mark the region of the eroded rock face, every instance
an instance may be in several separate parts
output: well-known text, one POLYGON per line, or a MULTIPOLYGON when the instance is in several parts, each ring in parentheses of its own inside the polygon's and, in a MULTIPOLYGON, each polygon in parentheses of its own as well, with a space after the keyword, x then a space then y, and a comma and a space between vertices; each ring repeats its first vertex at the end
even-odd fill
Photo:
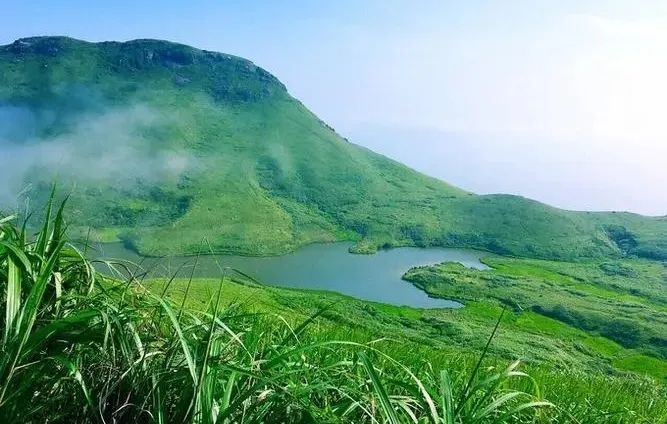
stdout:
POLYGON ((118 43, 121 59, 126 59, 136 67, 141 69, 150 66, 163 66, 169 68, 176 68, 194 64, 197 51, 192 48, 178 44, 161 41, 151 40, 138 40, 125 43, 118 43))
POLYGON ((9 45, 9 50, 14 53, 19 54, 34 54, 55 57, 64 49, 68 41, 74 41, 66 37, 31 37, 17 40, 13 43, 9 45))

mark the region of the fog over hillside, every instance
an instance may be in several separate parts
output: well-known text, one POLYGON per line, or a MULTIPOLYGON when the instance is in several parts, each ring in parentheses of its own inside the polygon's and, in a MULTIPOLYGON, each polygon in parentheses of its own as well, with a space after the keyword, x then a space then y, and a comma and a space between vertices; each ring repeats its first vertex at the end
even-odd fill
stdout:
POLYGON ((83 3, 46 14, 34 3, 19 2, 4 12, 8 19, 0 29, 0 44, 10 43, 19 37, 40 34, 63 34, 91 41, 126 40, 141 38, 165 39, 248 58, 283 81, 291 94, 344 136, 457 185, 482 193, 500 192, 521 194, 569 209, 626 210, 651 215, 667 215, 667 169, 662 158, 667 157, 667 127, 662 109, 667 93, 667 24, 666 2, 650 0, 641 9, 630 2, 562 1, 547 5, 518 2, 472 2, 463 4, 430 0, 420 2, 368 0, 362 8, 350 0, 343 0, 325 5, 286 5, 197 4, 178 12, 178 20, 148 5, 132 5, 136 13, 131 14, 119 3, 112 6, 105 18, 96 6, 83 3), (73 18, 77 13, 90 17, 79 22, 73 18))
POLYGON ((109 107, 99 104, 95 112, 86 112, 65 118, 65 122, 55 122, 60 119, 55 111, 49 109, 36 111, 27 107, 9 106, 0 106, 0 157, 7 158, 3 166, 3 183, 0 187, 0 205, 10 206, 18 201, 18 195, 29 188, 27 174, 32 172, 50 176, 67 190, 78 181, 112 182, 116 186, 124 186, 128 188, 137 183, 154 183, 169 177, 180 175, 187 167, 194 168, 197 161, 191 152, 182 150, 155 149, 147 145, 144 139, 140 137, 141 131, 149 131, 169 118, 141 103, 123 107, 109 107))

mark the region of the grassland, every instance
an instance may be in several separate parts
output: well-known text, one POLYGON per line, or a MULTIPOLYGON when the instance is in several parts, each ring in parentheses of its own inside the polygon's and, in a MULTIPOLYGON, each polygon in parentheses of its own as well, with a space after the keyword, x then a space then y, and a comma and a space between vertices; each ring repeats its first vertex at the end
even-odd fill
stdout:
MULTIPOLYGON (((489 334, 502 310, 500 306, 468 302, 465 308, 453 310, 409 308, 361 301, 333 293, 259 286, 243 280, 231 280, 226 284, 223 294, 223 302, 238 304, 253 312, 277 314, 293 318, 304 318, 323 307, 327 307, 321 318, 333 328, 354 329, 367 334, 387 334, 439 352, 447 351, 470 354, 482 350, 486 341, 484 335, 489 334)), ((625 347, 609 338, 530 311, 519 313, 507 311, 496 339, 491 347, 492 356, 506 360, 519 359, 529 365, 567 368, 613 375, 626 375, 625 371, 631 371, 639 375, 647 375, 664 382, 667 377, 665 361, 649 349, 645 351, 631 347, 625 347), (639 359, 653 357, 655 368, 639 363, 634 367, 615 366, 624 362, 631 363, 633 358, 639 359)), ((190 287, 186 303, 193 308, 205 307, 217 290, 219 280, 196 279, 190 287)), ((187 280, 171 281, 167 294, 177 303, 183 300, 181 295, 187 280)), ((165 281, 153 280, 146 283, 151 290, 162 291, 165 281)), ((646 365, 653 363, 649 359, 646 365)))
POLYGON ((30 181, 32 205, 44 202, 55 174, 63 186, 73 189, 68 212, 82 237, 92 228, 92 235, 103 240, 120 239, 143 254, 194 253, 205 238, 216 251, 256 255, 285 253, 309 242, 354 239, 356 253, 373 252, 379 247, 406 245, 471 247, 501 254, 553 259, 632 255, 657 259, 667 257, 667 218, 651 218, 625 213, 589 213, 564 211, 517 196, 501 195, 478 196, 426 176, 345 140, 297 101, 275 77, 245 59, 162 41, 141 40, 124 43, 89 43, 61 37, 28 38, 0 48, 0 113, 16 112, 28 116, 8 140, 16 146, 60 142, 71 148, 74 163, 59 168, 37 161, 29 178, 13 182, 18 191, 30 181), (170 173, 144 172, 164 157, 189 158, 184 167, 170 173), (100 151, 123 157, 113 165, 96 161, 100 151), (86 170, 74 165, 79 163, 91 164, 86 170))
MULTIPOLYGON (((116 278, 101 276, 76 248, 66 243, 61 208, 51 223, 49 216, 37 236, 31 237, 9 217, 0 220, 1 343, 0 356, 0 419, 4 422, 167 422, 404 423, 658 423, 667 419, 666 387, 652 379, 599 369, 582 360, 530 362, 520 372, 512 349, 528 341, 515 328, 516 315, 503 314, 499 307, 466 308, 456 311, 419 310, 357 301, 340 295, 265 287, 227 270, 218 280, 141 280, 115 263, 116 278), (467 326, 468 341, 462 342, 449 324, 467 326)), ((563 331, 564 325, 544 321, 531 336, 536 342, 550 340, 549 331, 563 331)), ((589 337, 572 328, 573 337, 589 337)), ((593 342, 610 350, 613 344, 593 342)), ((513 266, 523 276, 525 268, 513 266)), ((537 352, 535 359, 549 352, 537 352)))
MULTIPOLYGON (((563 411, 548 411, 550 422, 620 422, 636 422, 664 419, 661 411, 662 399, 654 407, 649 403, 665 396, 665 367, 667 361, 645 356, 603 337, 580 330, 553 319, 532 313, 518 314, 507 312, 491 345, 486 367, 497 368, 518 358, 523 362, 522 369, 536 379, 544 398, 563 406, 563 411), (645 389, 650 395, 644 400, 636 393, 645 389), (593 407, 585 412, 585 404, 593 407)), ((226 305, 237 305, 249 312, 284 318, 291 322, 300 322, 321 309, 326 308, 310 328, 310 335, 317 340, 352 340, 362 343, 372 342, 405 364, 447 369, 457 376, 464 375, 473 367, 503 309, 498 306, 472 304, 460 310, 424 310, 364 302, 333 293, 259 286, 240 277, 227 280, 222 287, 221 301, 226 305)), ((206 308, 221 285, 218 279, 197 279, 189 286, 186 304, 195 309, 206 308)), ((166 293, 177 304, 182 301, 188 280, 174 280, 169 283, 166 293)), ((146 283, 152 292, 162 293, 168 281, 153 280, 146 283)))
POLYGON ((484 260, 493 269, 487 270, 474 270, 450 263, 410 269, 403 277, 434 296, 456 299, 468 305, 471 313, 480 310, 496 311, 503 304, 511 310, 509 326, 513 335, 522 334, 527 336, 521 342, 527 352, 535 353, 544 348, 558 357, 570 357, 582 362, 573 351, 581 353, 588 358, 588 362, 650 375, 663 382, 667 382, 667 299, 664 294, 667 283, 667 269, 664 264, 651 261, 625 260, 570 263, 551 261, 490 257, 484 260), (556 343, 546 343, 538 338, 555 339, 569 347, 564 349, 556 343))

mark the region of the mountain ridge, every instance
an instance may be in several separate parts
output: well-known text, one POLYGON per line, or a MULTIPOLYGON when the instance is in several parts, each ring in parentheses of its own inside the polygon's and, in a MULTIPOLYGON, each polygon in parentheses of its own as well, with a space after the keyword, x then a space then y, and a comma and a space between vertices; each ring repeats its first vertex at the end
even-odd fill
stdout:
POLYGON ((472 194, 347 141, 299 102, 275 76, 246 59, 160 40, 144 39, 121 42, 90 43, 67 37, 28 37, 0 47, 0 122, 13 122, 6 134, 0 133, 0 145, 21 152, 67 152, 64 164, 27 160, 23 169, 33 170, 28 179, 16 176, 15 186, 33 183, 32 199, 44 198, 50 177, 56 172, 67 184, 76 184, 70 207, 81 233, 92 227, 94 237, 104 241, 122 240, 144 254, 196 253, 205 238, 215 251, 258 255, 283 253, 307 243, 354 239, 357 252, 371 252, 378 248, 406 245, 470 247, 507 255, 568 259, 625 254, 667 260, 667 218, 624 213, 564 211, 520 196, 472 194), (103 156, 115 158, 116 162, 101 160, 103 156))

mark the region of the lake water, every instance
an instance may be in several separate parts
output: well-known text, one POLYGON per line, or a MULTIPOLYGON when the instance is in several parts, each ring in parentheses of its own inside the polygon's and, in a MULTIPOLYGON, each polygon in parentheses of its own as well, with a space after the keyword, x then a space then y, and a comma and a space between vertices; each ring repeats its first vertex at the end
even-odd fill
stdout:
MULTIPOLYGON (((428 297, 426 293, 400 278, 411 267, 448 261, 457 262, 469 267, 481 269, 488 268, 479 261, 484 253, 471 250, 440 248, 421 248, 407 247, 382 250, 372 255, 357 255, 348 253, 351 242, 334 243, 309 245, 287 255, 271 257, 217 256, 200 256, 194 274, 198 277, 220 277, 222 267, 235 268, 266 284, 294 288, 329 290, 365 300, 423 308, 449 308, 462 306, 458 302, 428 297)), ((95 255, 100 257, 127 260, 140 264, 154 276, 171 276, 181 265, 185 265, 178 274, 184 277, 189 276, 195 261, 195 257, 144 258, 125 248, 119 243, 100 244, 95 255)))

